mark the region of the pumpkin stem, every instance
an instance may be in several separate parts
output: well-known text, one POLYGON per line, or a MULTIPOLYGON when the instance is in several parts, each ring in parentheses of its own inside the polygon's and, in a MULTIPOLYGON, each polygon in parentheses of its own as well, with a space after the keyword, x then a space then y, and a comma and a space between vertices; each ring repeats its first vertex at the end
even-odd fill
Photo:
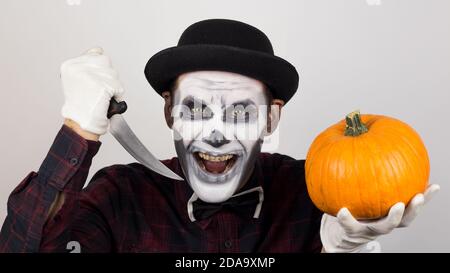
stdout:
POLYGON ((344 134, 346 136, 358 136, 367 132, 368 132, 368 128, 366 126, 361 120, 360 112, 361 111, 357 110, 352 112, 346 116, 346 128, 344 134))

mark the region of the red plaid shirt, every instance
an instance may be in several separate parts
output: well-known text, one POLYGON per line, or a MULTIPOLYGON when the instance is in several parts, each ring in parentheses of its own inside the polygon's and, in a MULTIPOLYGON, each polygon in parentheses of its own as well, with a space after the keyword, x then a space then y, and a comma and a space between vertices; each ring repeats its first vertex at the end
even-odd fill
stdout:
MULTIPOLYGON (((320 252, 322 246, 319 234, 322 213, 313 205, 307 193, 304 175, 304 160, 295 160, 285 155, 261 153, 253 175, 242 191, 261 185, 265 192, 259 218, 246 217, 225 209, 204 220, 192 222, 188 217, 187 204, 193 192, 185 181, 175 181, 155 173, 138 163, 110 166, 97 172, 87 187, 83 189, 92 160, 100 146, 100 142, 87 141, 63 125, 38 172, 32 172, 14 189, 8 200, 8 213, 0 234, 0 252, 68 252, 68 242, 75 241, 79 243, 82 252, 320 252), (53 218, 46 221, 48 211, 57 194, 62 191, 66 195, 64 205, 53 218)), ((184 177, 176 157, 162 162, 179 175, 184 177)))

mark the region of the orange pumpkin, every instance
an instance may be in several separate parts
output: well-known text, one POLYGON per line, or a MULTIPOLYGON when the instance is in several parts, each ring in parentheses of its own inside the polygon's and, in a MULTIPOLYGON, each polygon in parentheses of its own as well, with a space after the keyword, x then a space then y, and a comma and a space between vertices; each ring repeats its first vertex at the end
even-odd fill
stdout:
POLYGON ((356 219, 370 219, 379 218, 387 215, 390 207, 398 202, 408 203, 416 194, 424 191, 428 183, 430 169, 427 151, 420 137, 410 126, 399 120, 385 116, 377 115, 360 115, 357 110, 348 115, 345 119, 330 127, 317 136, 309 149, 305 165, 305 173, 308 191, 312 201, 323 212, 334 215, 343 207, 347 207, 356 219))

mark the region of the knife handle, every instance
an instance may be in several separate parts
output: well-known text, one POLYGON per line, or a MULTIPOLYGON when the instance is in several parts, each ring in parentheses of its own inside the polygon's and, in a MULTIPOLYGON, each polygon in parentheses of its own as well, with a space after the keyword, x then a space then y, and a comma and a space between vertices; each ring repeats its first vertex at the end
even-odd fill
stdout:
POLYGON ((127 105, 125 101, 117 102, 115 98, 113 98, 110 100, 110 104, 108 109, 107 116, 108 119, 112 117, 112 116, 116 114, 120 114, 124 113, 127 109, 127 105))

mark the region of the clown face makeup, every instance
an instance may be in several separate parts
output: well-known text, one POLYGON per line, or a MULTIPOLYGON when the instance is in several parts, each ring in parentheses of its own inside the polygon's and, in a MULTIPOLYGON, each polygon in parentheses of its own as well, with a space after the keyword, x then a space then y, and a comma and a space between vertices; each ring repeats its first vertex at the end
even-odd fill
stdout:
POLYGON ((261 149, 262 141, 267 125, 267 110, 268 100, 264 84, 257 80, 238 74, 219 71, 199 71, 182 74, 179 78, 178 84, 173 93, 172 126, 176 150, 186 179, 199 198, 206 202, 222 202, 231 197, 238 189, 244 185, 252 173, 256 159, 261 149))

